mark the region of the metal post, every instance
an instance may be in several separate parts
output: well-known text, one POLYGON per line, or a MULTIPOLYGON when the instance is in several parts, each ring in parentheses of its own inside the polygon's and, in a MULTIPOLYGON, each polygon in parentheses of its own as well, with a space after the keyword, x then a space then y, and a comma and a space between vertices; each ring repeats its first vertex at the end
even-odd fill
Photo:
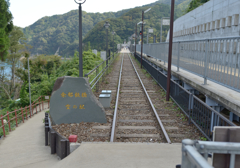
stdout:
POLYGON ((209 40, 207 39, 205 43, 205 58, 204 73, 204 85, 208 84, 207 83, 207 75, 208 61, 207 62, 208 58, 208 48, 209 40))
POLYGON ((28 73, 29 87, 29 91, 30 105, 29 103, 30 107, 30 114, 32 110, 31 103, 31 93, 30 80, 30 71, 29 60, 29 56, 28 58, 28 73))
POLYGON ((154 35, 153 39, 153 43, 156 43, 156 35, 154 35))
MULTIPOLYGON (((101 73, 103 73, 102 76, 102 83, 104 80, 104 72, 101 73)), ((104 68, 104 63, 102 63, 102 72, 104 68)))
POLYGON ((143 23, 144 17, 144 11, 142 11, 142 32, 141 45, 141 69, 142 67, 142 60, 143 46, 143 25, 144 21, 143 23))
POLYGON ((173 33, 173 29, 174 13, 174 4, 175 0, 171 0, 171 11, 170 26, 170 31, 169 46, 168 62, 168 71, 167 86, 167 90, 166 101, 169 101, 170 93, 170 85, 171 73, 171 69, 172 53, 172 49, 173 33))
POLYGON ((108 75, 108 29, 106 29, 106 61, 107 73, 108 75))
POLYGON ((79 77, 83 77, 83 71, 82 56, 82 13, 81 2, 79 5, 79 77))
POLYGON ((184 139, 182 142, 182 163, 181 167, 185 168, 192 167, 192 165, 188 158, 187 159, 187 154, 185 148, 185 146, 193 146, 194 145, 194 141, 193 141, 189 139, 184 139))
POLYGON ((188 108, 189 116, 188 121, 189 119, 188 123, 190 126, 191 120, 191 112, 193 108, 193 100, 194 102, 193 97, 193 96, 192 92, 189 96, 189 104, 188 108))
POLYGON ((114 33, 113 36, 113 50, 112 48, 113 52, 113 59, 114 57, 114 33))
POLYGON ((178 42, 178 54, 177 67, 177 72, 179 72, 179 68, 180 54, 180 42, 178 42))
MULTIPOLYGON (((98 92, 99 88, 99 82, 97 80, 96 88, 96 92, 98 92)), ((97 66, 96 73, 96 77, 98 75, 99 69, 97 66)))
POLYGON ((136 55, 136 49, 137 37, 137 25, 136 23, 135 36, 135 57, 136 55))
POLYGON ((162 25, 163 17, 161 20, 161 27, 160 38, 160 42, 162 42, 162 25))
POLYGON ((149 37, 149 29, 148 27, 147 34, 147 43, 148 45, 149 37))

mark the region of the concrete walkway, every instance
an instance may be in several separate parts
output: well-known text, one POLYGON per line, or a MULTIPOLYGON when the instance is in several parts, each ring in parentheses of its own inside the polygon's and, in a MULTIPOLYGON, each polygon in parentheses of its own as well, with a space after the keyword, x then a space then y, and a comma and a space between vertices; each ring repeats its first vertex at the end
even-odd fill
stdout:
POLYGON ((77 149, 69 156, 58 163, 51 168, 74 168, 78 167, 87 168, 175 168, 177 164, 181 164, 181 144, 161 144, 157 143, 153 144, 143 143, 85 143, 81 143, 81 146, 77 149))
POLYGON ((0 140, 0 168, 16 168, 20 167, 27 168, 35 168, 50 167, 58 162, 57 156, 50 154, 50 146, 45 146, 44 141, 45 137, 43 119, 45 115, 45 111, 47 111, 47 104, 43 104, 46 110, 34 115, 32 118, 27 120, 8 135, 4 139, 0 140))

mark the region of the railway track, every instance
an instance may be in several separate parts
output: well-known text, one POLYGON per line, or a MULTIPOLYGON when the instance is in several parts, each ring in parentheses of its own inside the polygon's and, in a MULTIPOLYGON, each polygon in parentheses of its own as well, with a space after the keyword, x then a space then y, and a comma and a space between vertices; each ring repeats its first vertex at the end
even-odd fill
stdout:
MULTIPOLYGON (((156 142, 161 143, 181 143, 182 139, 200 139, 204 136, 196 129, 196 127, 190 124, 190 125, 182 111, 172 101, 168 102, 165 101, 165 92, 144 69, 141 69, 135 60, 131 60, 128 53, 121 53, 121 55, 117 57, 115 61, 111 66, 108 74, 104 78, 100 84, 99 89, 102 90, 112 90, 112 101, 110 107, 105 109, 107 119, 107 123, 103 124, 99 123, 87 123, 67 124, 63 124, 56 126, 55 130, 59 133, 66 137, 73 134, 79 137, 78 142, 127 142, 145 142, 152 143, 156 142)), ((99 92, 94 94, 97 98, 101 92, 99 92)))
MULTIPOLYGON (((171 143, 171 142, 151 100, 137 71, 128 53, 124 53, 121 59, 121 64, 119 74, 118 83, 118 87, 116 93, 116 98, 113 116, 111 127, 110 138, 110 142, 123 142, 127 139, 131 142, 164 142, 171 143)), ((98 130, 102 128, 103 129, 109 128, 109 126, 97 126, 98 130)), ((93 136, 109 136, 105 134, 96 134, 93 136)))
POLYGON ((122 63, 119 77, 119 81, 116 101, 113 121, 110 141, 113 142, 117 141, 121 141, 126 138, 130 139, 132 142, 147 141, 162 141, 166 140, 169 144, 171 142, 161 121, 151 100, 141 79, 128 53, 122 57, 122 63))

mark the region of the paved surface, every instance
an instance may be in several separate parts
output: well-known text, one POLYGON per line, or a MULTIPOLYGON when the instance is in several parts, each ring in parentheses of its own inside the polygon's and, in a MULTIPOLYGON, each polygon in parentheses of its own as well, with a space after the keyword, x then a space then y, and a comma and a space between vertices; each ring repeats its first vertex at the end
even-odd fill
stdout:
POLYGON ((71 168, 75 168, 80 166, 86 168, 149 168, 147 167, 156 168, 175 168, 176 165, 181 163, 181 144, 160 144, 158 143, 154 144, 140 143, 89 143, 85 142, 87 143, 82 143, 80 147, 73 152, 70 156, 62 160, 51 168, 64 168, 68 167, 71 168))
MULTIPOLYGON (((45 146, 44 135, 44 127, 43 120, 46 110, 34 115, 31 119, 26 120, 24 124, 22 124, 3 139, 0 142, 0 168, 35 168, 50 167, 58 162, 57 155, 50 155, 50 147, 45 146)), ((45 104, 45 108, 47 108, 47 104, 45 104)))

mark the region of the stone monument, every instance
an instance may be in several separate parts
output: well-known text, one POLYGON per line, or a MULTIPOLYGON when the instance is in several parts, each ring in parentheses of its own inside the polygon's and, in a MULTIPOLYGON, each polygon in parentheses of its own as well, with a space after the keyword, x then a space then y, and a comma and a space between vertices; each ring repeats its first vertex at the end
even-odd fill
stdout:
POLYGON ((92 122, 105 123, 107 122, 106 117, 103 106, 99 103, 92 91, 87 78, 80 78, 65 76, 66 77, 61 77, 56 80, 52 93, 50 101, 50 114, 53 124, 71 123, 92 122))

